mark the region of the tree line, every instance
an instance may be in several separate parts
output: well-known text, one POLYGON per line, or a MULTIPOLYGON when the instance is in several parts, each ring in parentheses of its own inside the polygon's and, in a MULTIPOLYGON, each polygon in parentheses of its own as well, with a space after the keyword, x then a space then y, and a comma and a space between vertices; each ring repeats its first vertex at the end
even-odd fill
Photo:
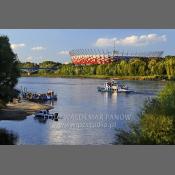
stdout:
MULTIPOLYGON (((45 68, 49 67, 54 67, 57 69, 53 71, 48 70, 43 72, 43 73, 47 74, 48 73, 60 76, 85 76, 92 75, 121 76, 157 76, 161 78, 174 79, 175 79, 175 56, 167 56, 164 58, 134 58, 127 60, 122 60, 108 64, 94 65, 85 65, 63 64, 51 61, 45 61, 39 64, 32 63, 28 62, 24 63, 20 63, 21 65, 19 66, 28 67, 43 67, 45 68)), ((42 70, 40 72, 42 75, 42 70)))
POLYGON ((133 58, 129 60, 121 60, 117 62, 114 62, 110 64, 92 65, 83 66, 67 65, 62 65, 60 69, 58 70, 58 74, 63 75, 98 75, 119 76, 156 76, 165 76, 169 78, 167 79, 173 79, 175 76, 175 57, 173 56, 168 56, 164 58, 144 58, 146 59, 140 58, 133 58))

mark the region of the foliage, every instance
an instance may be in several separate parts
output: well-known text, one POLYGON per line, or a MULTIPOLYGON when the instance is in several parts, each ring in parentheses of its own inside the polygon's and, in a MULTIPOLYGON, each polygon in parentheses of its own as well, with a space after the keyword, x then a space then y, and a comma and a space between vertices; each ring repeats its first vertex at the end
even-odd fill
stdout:
POLYGON ((59 76, 82 76, 93 75, 98 76, 96 75, 113 76, 143 76, 153 76, 158 78, 164 78, 168 77, 169 79, 173 79, 175 76, 175 58, 173 57, 166 57, 165 59, 153 58, 145 59, 147 58, 133 58, 129 60, 119 60, 119 61, 108 64, 94 65, 76 65, 72 64, 64 65, 64 64, 59 66, 58 68, 54 73, 59 76))
POLYGON ((13 98, 14 92, 14 88, 17 82, 17 78, 19 77, 19 73, 17 56, 12 50, 10 45, 9 40, 7 36, 0 36, 0 101, 2 101, 1 104, 4 103, 6 103, 13 98))
POLYGON ((35 68, 39 67, 38 64, 29 62, 23 62, 25 63, 20 62, 18 65, 19 68, 35 68))
POLYGON ((42 68, 58 68, 61 64, 62 63, 58 63, 53 61, 45 61, 41 63, 39 63, 39 67, 42 68))
POLYGON ((165 67, 167 75, 169 79, 174 79, 175 73, 175 58, 170 58, 172 57, 168 58, 165 60, 165 67))
POLYGON ((0 129, 0 145, 15 145, 16 144, 18 140, 18 136, 15 134, 6 130, 7 129, 0 129))
POLYGON ((123 59, 109 64, 91 65, 82 65, 66 64, 62 64, 58 62, 49 61, 45 61, 39 64, 33 63, 28 62, 19 64, 19 67, 28 68, 34 67, 45 68, 53 68, 53 70, 44 70, 39 71, 39 75, 48 76, 46 75, 51 75, 51 73, 55 76, 85 76, 83 77, 95 75, 93 76, 111 76, 116 77, 114 76, 120 77, 124 76, 133 77, 132 80, 133 78, 138 76, 143 78, 144 79, 154 77, 153 79, 164 79, 168 78, 170 80, 174 80, 175 78, 175 56, 168 56, 164 58, 139 58, 139 57, 126 60, 123 59))
POLYGON ((117 139, 116 143, 119 144, 175 144, 175 83, 168 83, 166 86, 160 93, 157 97, 151 100, 146 101, 143 112, 140 116, 140 121, 136 124, 132 124, 130 127, 129 131, 119 130, 118 130, 116 135, 117 139))

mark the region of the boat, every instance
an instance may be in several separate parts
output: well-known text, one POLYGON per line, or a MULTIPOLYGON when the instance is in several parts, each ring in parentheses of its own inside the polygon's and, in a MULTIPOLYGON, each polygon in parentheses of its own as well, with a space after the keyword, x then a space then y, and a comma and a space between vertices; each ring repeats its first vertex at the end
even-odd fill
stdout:
POLYGON ((97 87, 97 90, 100 92, 112 92, 123 93, 127 93, 134 92, 134 91, 129 89, 127 85, 122 85, 116 82, 113 81, 115 80, 110 80, 112 81, 105 82, 103 87, 97 87))
POLYGON ((58 113, 51 114, 50 115, 49 110, 39 110, 41 111, 37 111, 34 115, 36 116, 34 117, 39 117, 47 119, 53 119, 58 120, 58 113))
POLYGON ((35 102, 42 102, 49 101, 49 100, 56 101, 57 99, 57 95, 53 92, 55 91, 50 90, 49 89, 47 93, 38 93, 28 92, 26 89, 25 91, 21 91, 22 98, 25 99, 35 102))

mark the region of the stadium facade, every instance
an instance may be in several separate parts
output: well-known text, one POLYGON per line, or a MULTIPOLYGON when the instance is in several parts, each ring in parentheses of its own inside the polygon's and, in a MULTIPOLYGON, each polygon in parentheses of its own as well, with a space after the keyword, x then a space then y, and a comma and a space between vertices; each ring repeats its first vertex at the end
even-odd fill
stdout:
POLYGON ((69 53, 70 56, 73 64, 80 65, 100 64, 106 64, 123 59, 127 60, 133 58, 139 57, 146 58, 161 58, 163 54, 163 51, 142 52, 128 53, 130 52, 120 52, 115 50, 111 51, 106 50, 102 49, 74 49, 76 50, 71 50, 69 53))

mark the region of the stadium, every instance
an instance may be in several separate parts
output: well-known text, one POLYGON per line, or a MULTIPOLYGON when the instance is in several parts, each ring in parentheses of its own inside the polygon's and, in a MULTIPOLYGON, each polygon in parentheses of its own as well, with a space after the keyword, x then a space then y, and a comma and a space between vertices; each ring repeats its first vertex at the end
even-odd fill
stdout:
POLYGON ((110 51, 102 49, 74 49, 76 50, 71 50, 69 53, 70 56, 73 64, 79 65, 83 65, 100 64, 106 64, 123 59, 127 60, 133 58, 138 58, 136 57, 143 58, 161 58, 163 54, 163 51, 142 52, 137 52, 133 53, 116 51, 115 49, 112 51, 110 51))

